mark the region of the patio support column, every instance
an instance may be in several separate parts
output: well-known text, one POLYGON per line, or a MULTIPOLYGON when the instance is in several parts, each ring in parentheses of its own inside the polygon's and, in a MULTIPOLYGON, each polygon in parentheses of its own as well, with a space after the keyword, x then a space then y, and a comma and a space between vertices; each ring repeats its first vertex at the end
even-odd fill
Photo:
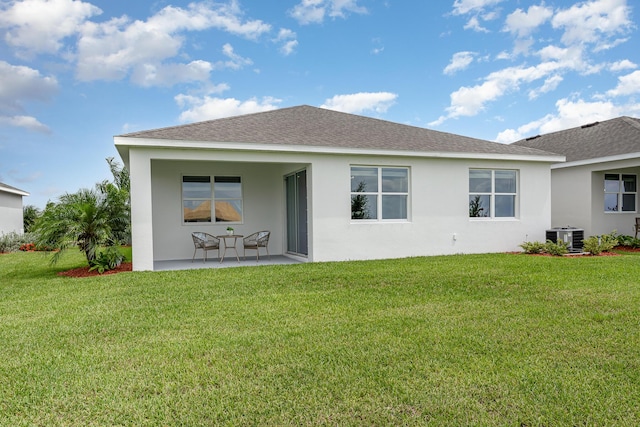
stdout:
POLYGON ((151 160, 148 154, 135 149, 130 149, 130 156, 131 207, 132 233, 132 243, 133 271, 154 270, 153 236, 151 182, 151 160))

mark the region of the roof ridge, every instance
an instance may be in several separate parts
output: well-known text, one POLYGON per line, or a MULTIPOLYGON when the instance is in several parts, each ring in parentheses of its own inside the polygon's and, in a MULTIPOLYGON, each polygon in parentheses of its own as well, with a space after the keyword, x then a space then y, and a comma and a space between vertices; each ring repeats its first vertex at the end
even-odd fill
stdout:
POLYGON ((621 118, 627 123, 636 128, 639 130, 640 130, 640 119, 628 116, 622 116, 621 118))

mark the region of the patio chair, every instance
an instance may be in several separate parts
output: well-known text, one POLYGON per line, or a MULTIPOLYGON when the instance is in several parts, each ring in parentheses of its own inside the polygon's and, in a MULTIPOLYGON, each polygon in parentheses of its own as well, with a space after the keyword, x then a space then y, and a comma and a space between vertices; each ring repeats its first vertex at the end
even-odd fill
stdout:
POLYGON ((260 231, 252 234, 248 236, 243 239, 244 257, 246 261, 246 249, 256 250, 256 261, 259 262, 259 249, 262 247, 266 249, 267 254, 270 259, 270 255, 268 249, 268 243, 270 235, 270 231, 260 231))
POLYGON ((214 236, 207 233, 201 232, 193 232, 192 237, 194 244, 194 254, 192 259, 192 263, 194 261, 196 253, 198 249, 202 249, 204 252, 203 262, 206 262, 207 258, 207 251, 210 250, 217 249, 218 253, 218 258, 220 258, 220 239, 214 236))
POLYGON ((635 233, 634 238, 638 239, 638 234, 640 231, 640 217, 636 217, 635 220, 634 231, 635 233))

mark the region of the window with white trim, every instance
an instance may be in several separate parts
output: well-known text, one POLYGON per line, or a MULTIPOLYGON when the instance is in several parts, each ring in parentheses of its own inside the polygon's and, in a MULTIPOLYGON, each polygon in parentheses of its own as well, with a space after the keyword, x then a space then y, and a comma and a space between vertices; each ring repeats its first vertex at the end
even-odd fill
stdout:
POLYGON ((408 220, 409 180, 409 169, 404 167, 351 166, 351 220, 408 220))
POLYGON ((243 204, 241 178, 236 176, 185 176, 182 179, 183 223, 242 223, 243 204))
POLYGON ((512 218, 516 216, 517 196, 517 170, 469 169, 469 217, 478 218, 512 218))
POLYGON ((614 212, 636 212, 637 178, 636 174, 618 174, 606 173, 604 179, 604 211, 609 213, 614 212))

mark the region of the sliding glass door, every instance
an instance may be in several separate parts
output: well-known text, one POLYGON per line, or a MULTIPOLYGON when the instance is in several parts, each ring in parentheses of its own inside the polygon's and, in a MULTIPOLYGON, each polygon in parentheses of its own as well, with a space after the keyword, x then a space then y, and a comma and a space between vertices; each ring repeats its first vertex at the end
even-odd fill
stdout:
POLYGON ((286 197, 287 238, 287 252, 299 255, 308 255, 308 234, 307 211, 307 180, 306 169, 285 177, 286 197))

